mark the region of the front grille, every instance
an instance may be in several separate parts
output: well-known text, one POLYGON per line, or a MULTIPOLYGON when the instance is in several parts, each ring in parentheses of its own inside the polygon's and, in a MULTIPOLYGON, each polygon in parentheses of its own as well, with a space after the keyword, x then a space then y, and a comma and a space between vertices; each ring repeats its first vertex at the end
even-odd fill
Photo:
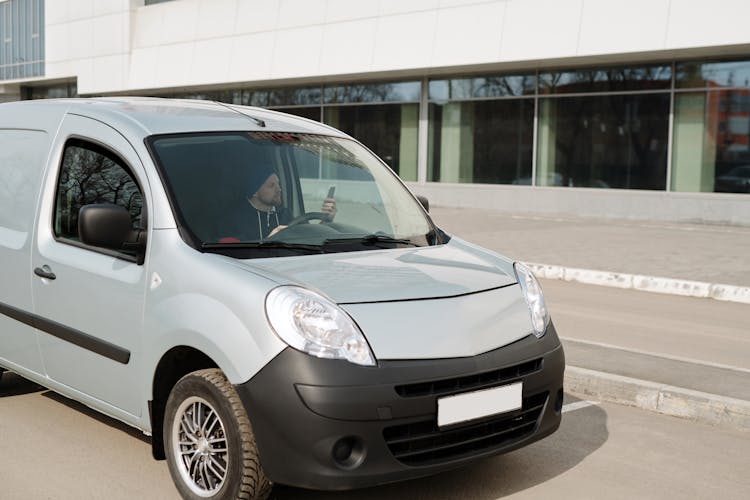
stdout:
POLYGON ((409 397, 436 396, 500 385, 515 379, 528 375, 541 369, 542 363, 542 357, 518 365, 481 373, 461 377, 395 386, 396 392, 403 397, 409 397))
POLYGON ((470 423, 440 431, 435 418, 428 420, 385 428, 383 434, 387 445, 396 459, 407 465, 429 465, 449 460, 470 456, 491 449, 509 445, 532 434, 548 397, 548 392, 544 392, 523 399, 521 409, 476 423, 470 423))

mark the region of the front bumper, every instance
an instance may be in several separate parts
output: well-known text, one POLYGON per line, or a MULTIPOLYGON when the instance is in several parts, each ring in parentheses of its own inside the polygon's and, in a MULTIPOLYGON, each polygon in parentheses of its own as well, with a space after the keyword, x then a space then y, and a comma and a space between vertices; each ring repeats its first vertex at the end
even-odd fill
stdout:
POLYGON ((475 459, 514 450, 549 435, 560 426, 565 355, 552 323, 542 340, 532 335, 496 350, 469 358, 403 361, 382 361, 375 367, 362 367, 345 361, 316 358, 290 348, 283 351, 247 383, 235 387, 250 417, 264 470, 273 482, 312 489, 333 490, 357 488, 428 475, 463 465, 475 459), (523 408, 438 430, 436 421, 437 398, 512 383, 523 381, 523 408))

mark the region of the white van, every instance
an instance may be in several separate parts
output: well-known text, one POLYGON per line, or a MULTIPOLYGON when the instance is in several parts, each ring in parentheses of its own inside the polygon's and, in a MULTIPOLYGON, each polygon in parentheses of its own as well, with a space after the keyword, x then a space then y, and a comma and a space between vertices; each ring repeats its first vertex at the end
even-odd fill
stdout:
POLYGON ((265 498, 273 482, 314 489, 350 489, 427 475, 524 446, 554 432, 560 425, 565 357, 535 278, 525 266, 444 233, 429 217, 425 200, 418 201, 387 166, 353 138, 320 123, 261 109, 207 102, 131 98, 25 101, 0 106, 0 366, 151 434, 155 459, 166 459, 177 488, 185 498, 265 498))

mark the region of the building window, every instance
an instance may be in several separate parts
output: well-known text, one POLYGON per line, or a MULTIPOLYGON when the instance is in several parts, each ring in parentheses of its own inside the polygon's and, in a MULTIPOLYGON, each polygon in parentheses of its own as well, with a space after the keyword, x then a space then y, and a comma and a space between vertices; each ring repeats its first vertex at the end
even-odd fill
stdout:
POLYGON ((429 148, 427 181, 435 182, 513 184, 530 184, 532 176, 534 101, 536 79, 534 75, 521 75, 441 80, 434 80, 429 83, 429 148))
POLYGON ((667 141, 670 98, 668 93, 654 94, 599 95, 540 99, 539 106, 538 153, 537 162, 537 184, 544 186, 563 186, 661 190, 666 188, 667 141))
POLYGON ((656 65, 654 66, 603 68, 572 71, 546 72, 539 73, 539 94, 559 94, 613 92, 657 90, 667 90, 671 88, 672 70, 671 65, 656 65))
POLYGON ((78 97, 77 88, 77 84, 74 80, 70 82, 65 82, 53 85, 46 85, 24 86, 21 89, 21 98, 25 100, 38 99, 48 99, 67 98, 78 97))
POLYGON ((421 86, 420 82, 387 82, 371 84, 359 84, 327 86, 323 88, 324 107, 323 122, 343 131, 364 143, 404 180, 417 181, 418 128, 420 91, 421 86))
POLYGON ((0 80, 7 80, 20 79, 44 75, 44 0, 8 0, 0 3, 0 80))

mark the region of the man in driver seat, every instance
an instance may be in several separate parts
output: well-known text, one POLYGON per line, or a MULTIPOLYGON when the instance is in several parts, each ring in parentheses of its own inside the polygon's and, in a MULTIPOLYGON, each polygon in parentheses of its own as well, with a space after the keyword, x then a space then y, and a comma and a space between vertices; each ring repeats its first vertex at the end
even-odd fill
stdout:
MULTIPOLYGON (((231 232, 231 236, 224 236, 219 242, 262 241, 284 229, 292 218, 289 209, 282 206, 282 193, 280 180, 273 167, 269 165, 261 165, 251 170, 246 192, 245 203, 241 203, 237 229, 231 232)), ((329 222, 333 220, 337 212, 335 199, 326 197, 320 211, 326 215, 326 221, 329 222)))

